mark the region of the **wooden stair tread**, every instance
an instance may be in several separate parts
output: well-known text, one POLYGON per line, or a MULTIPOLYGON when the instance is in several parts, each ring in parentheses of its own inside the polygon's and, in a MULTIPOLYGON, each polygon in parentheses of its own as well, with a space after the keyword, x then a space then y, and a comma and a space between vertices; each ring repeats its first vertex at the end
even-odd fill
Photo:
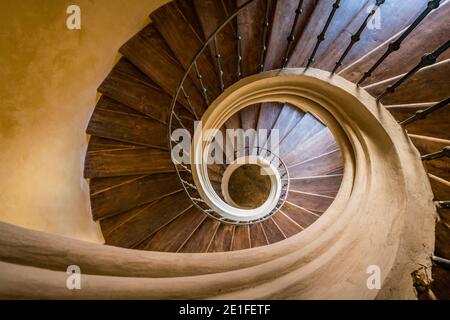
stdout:
MULTIPOLYGON (((308 23, 301 37, 298 41, 293 51, 291 60, 289 62, 288 67, 300 67, 304 66, 306 61, 310 58, 312 52, 316 44, 318 35, 321 33, 332 9, 333 1, 318 1, 310 18, 311 23, 308 23)), ((365 0, 356 3, 351 1, 342 1, 329 28, 328 29, 324 39, 317 51, 316 58, 320 57, 327 49, 336 37, 342 33, 347 25, 352 21, 354 17, 365 5, 369 1, 365 0)))
MULTIPOLYGON (((373 73, 371 77, 363 83, 367 85, 381 81, 407 72, 419 62, 424 53, 433 51, 441 45, 447 40, 450 29, 448 22, 448 17, 450 13, 450 7, 449 3, 442 3, 438 9, 431 12, 402 43, 400 50, 391 54, 373 73)), ((365 71, 369 70, 372 66, 387 50, 388 43, 398 38, 399 34, 424 10, 427 3, 419 0, 407 1, 386 1, 382 8, 382 14, 396 16, 391 19, 387 16, 386 17, 390 22, 386 24, 379 30, 365 30, 360 42, 355 45, 353 52, 372 50, 373 44, 369 42, 372 38, 377 40, 374 44, 382 44, 375 48, 362 59, 343 71, 340 75, 353 82, 357 82, 365 71), (365 44, 369 45, 368 49, 364 49, 365 44), (379 43, 382 38, 384 43, 379 43), (390 38, 395 35, 393 39, 390 38)), ((353 61, 361 56, 351 52, 346 61, 353 61)), ((447 50, 439 60, 444 60, 450 58, 450 54, 447 50)))
MULTIPOLYGON (((450 73, 450 59, 447 59, 431 66, 424 68, 418 72, 400 86, 399 86, 395 92, 387 96, 383 100, 383 104, 387 105, 398 104, 405 104, 426 102, 435 101, 440 101, 448 98, 450 90, 450 81, 448 81, 448 76, 450 73), (424 90, 424 88, 434 88, 431 90, 424 90)), ((370 94, 376 97, 383 93, 387 86, 392 84, 398 80, 400 76, 364 87, 370 94)))
POLYGON ((275 243, 284 240, 286 237, 272 218, 269 219, 261 223, 263 228, 269 244, 275 243))
POLYGON ((300 178, 290 180, 290 190, 294 191, 298 191, 317 194, 332 196, 336 195, 340 187, 342 181, 343 175, 327 175, 325 176, 320 176, 300 178))
POLYGON ((107 77, 102 83, 98 89, 99 92, 113 99, 122 103, 127 106, 145 114, 156 120, 166 123, 168 119, 169 109, 171 102, 171 98, 149 78, 145 75, 130 62, 126 58, 121 58, 107 77))
MULTIPOLYGON (((409 134, 413 134, 427 136, 444 139, 450 139, 450 133, 448 121, 450 118, 450 105, 443 108, 428 115, 426 119, 419 120, 406 126, 405 128, 409 134)), ((409 107, 406 106, 399 108, 388 107, 388 109, 398 122, 402 121, 414 115, 416 111, 423 110, 435 103, 427 104, 414 104, 409 107)))
MULTIPOLYGON (((237 52, 236 29, 235 23, 229 23, 216 35, 217 49, 220 55, 222 69, 224 73, 223 76, 225 88, 230 86, 236 81, 237 65, 237 52)), ((207 38, 229 17, 223 1, 194 1, 194 6, 196 10, 204 36, 207 38)), ((210 50, 211 56, 214 60, 214 63, 217 70, 218 66, 215 58, 216 54, 214 45, 210 45, 210 50)))
POLYGON ((206 39, 206 37, 203 37, 202 32, 202 28, 197 11, 195 8, 196 3, 200 1, 196 0, 175 0, 175 4, 176 3, 178 8, 183 15, 187 20, 195 31, 198 36, 201 40, 203 43, 206 39))
POLYGON ((193 205, 183 191, 178 193, 165 197, 153 203, 128 220, 124 223, 120 225, 110 233, 106 239, 106 244, 129 248, 136 246, 179 216, 193 205))
POLYGON ((204 220, 207 216, 196 207, 193 206, 180 216, 157 232, 148 240, 139 245, 139 249, 152 251, 177 252, 190 237, 204 220))
POLYGON ((282 110, 283 104, 275 102, 270 102, 266 103, 262 103, 260 109, 257 126, 257 131, 262 130, 267 130, 266 135, 258 134, 258 142, 259 146, 263 146, 266 142, 271 129, 272 129, 282 110))
POLYGON ((286 136, 280 143, 280 147, 279 154, 282 159, 288 154, 294 150, 301 147, 302 144, 308 140, 308 139, 324 129, 324 125, 320 122, 313 116, 307 112, 303 117, 297 124, 286 136))
POLYGON ((169 152, 148 148, 141 149, 135 149, 111 151, 100 151, 93 153, 87 153, 85 161, 85 167, 84 174, 86 178, 124 176, 129 175, 148 174, 174 172, 175 168, 172 162, 169 152))
POLYGON ((259 222, 258 224, 254 224, 250 225, 250 238, 251 248, 253 248, 267 245, 268 241, 263 228, 262 226, 259 222))
POLYGON ((255 134, 250 136, 248 140, 251 140, 249 141, 245 141, 245 146, 248 147, 253 147, 256 141, 257 137, 256 128, 259 115, 260 105, 258 104, 259 105, 254 105, 248 106, 241 110, 240 113, 242 127, 241 127, 244 131, 251 130, 255 130, 255 134))
MULTIPOLYGON (((262 26, 264 21, 265 9, 265 1, 257 0, 251 4, 238 15, 237 20, 237 26, 239 34, 242 38, 241 42, 242 70, 242 78, 259 72, 259 67, 261 54, 262 40, 262 26)), ((236 0, 237 5, 238 7, 244 4, 247 0, 236 0)))
POLYGON ((297 223, 303 228, 305 229, 315 222, 319 217, 318 215, 312 213, 307 210, 297 207, 293 205, 288 202, 286 202, 282 208, 281 211, 297 223))
POLYGON ((88 146, 87 153, 91 153, 99 151, 114 150, 132 149, 139 148, 146 148, 143 146, 141 146, 128 143, 116 140, 114 140, 103 138, 96 136, 90 136, 88 146))
POLYGON ((232 246, 230 250, 241 250, 248 249, 251 247, 250 240, 250 231, 249 226, 236 226, 235 228, 232 246))
POLYGON ((172 173, 160 174, 146 176, 132 182, 95 195, 91 197, 91 202, 92 212, 94 220, 100 219, 120 213, 124 212, 138 206, 155 201, 156 200, 167 195, 181 190, 181 186, 176 174, 172 173))
MULTIPOLYGON (((200 35, 195 30, 180 10, 175 2, 170 2, 151 13, 150 18, 153 23, 183 67, 186 70, 194 57, 203 45, 200 35)), ((217 97, 219 93, 219 83, 212 63, 206 54, 201 54, 197 61, 197 65, 203 78, 203 82, 211 99, 217 97)), ((198 81, 194 70, 189 74, 194 81, 198 81)))
POLYGON ((90 194, 91 196, 100 193, 118 186, 123 185, 143 177, 146 175, 135 175, 133 176, 108 177, 104 178, 93 178, 89 180, 89 184, 90 194))
MULTIPOLYGON (((285 104, 283 107, 272 129, 273 130, 278 130, 279 138, 280 143, 284 138, 302 119, 304 114, 297 108, 293 106, 285 104)), ((263 147, 267 148, 267 142, 263 147)))
POLYGON ((339 169, 343 167, 343 163, 341 154, 340 150, 334 150, 334 151, 327 153, 299 164, 296 164, 289 167, 289 174, 291 178, 298 178, 303 177, 323 175, 330 174, 339 169))
MULTIPOLYGON (((268 48, 265 60, 265 70, 271 70, 281 68, 282 64, 282 59, 285 55, 288 44, 287 37, 291 32, 293 25, 293 21, 295 17, 295 11, 297 10, 299 2, 298 0, 287 0, 283 1, 276 1, 273 21, 268 44, 268 48)), ((317 0, 304 0, 302 8, 302 12, 299 16, 297 24, 293 34, 295 39, 292 48, 292 50, 296 40, 300 38, 302 33, 305 29, 316 4, 317 0)))
POLYGON ((105 102, 107 98, 102 97, 99 101, 92 115, 86 133, 106 138, 131 143, 133 144, 166 149, 168 144, 167 133, 167 127, 162 123, 146 117, 142 117, 137 115, 123 112, 111 111, 103 107, 106 103, 111 104, 112 100, 105 102))
POLYGON ((441 177, 436 176, 431 174, 428 174, 430 181, 431 187, 436 201, 440 201, 449 200, 450 198, 450 181, 446 180, 441 177))
POLYGON ((302 231, 303 229, 300 225, 286 215, 282 212, 279 212, 272 217, 273 220, 284 234, 286 238, 290 237, 302 231))
POLYGON ((212 240, 213 239, 220 224, 218 221, 211 218, 206 218, 189 239, 179 251, 183 253, 206 253, 212 240))
POLYGON ((301 145, 294 149, 283 158, 283 160, 287 165, 291 165, 296 163, 300 163, 314 158, 321 155, 337 149, 336 142, 331 132, 328 128, 325 128, 312 136, 306 141, 301 145))
MULTIPOLYGON (((450 140, 427 139, 427 137, 416 136, 410 135, 411 140, 419 151, 421 155, 425 155, 436 152, 440 151, 444 148, 450 145, 450 140)), ((423 162, 428 172, 434 175, 441 177, 446 180, 450 182, 450 171, 448 161, 448 159, 444 158, 438 158, 440 159, 429 160, 423 162)))
MULTIPOLYGON (((184 74, 184 69, 173 54, 163 38, 156 29, 153 24, 149 24, 120 48, 120 52, 158 85, 167 93, 172 97, 175 93, 176 89, 184 74)), ((200 92, 192 80, 188 78, 183 84, 184 89, 190 97, 193 106, 200 117, 204 110, 204 102, 200 92)), ((178 101, 181 103, 190 111, 190 105, 181 93, 178 101)))
MULTIPOLYGON (((336 12, 335 16, 325 36, 325 39, 317 51, 316 60, 317 61, 313 66, 320 69, 331 71, 344 49, 349 43, 351 35, 355 33, 367 16, 367 8, 373 4, 373 0, 364 0, 362 1, 341 1, 340 7, 336 12), (330 56, 330 52, 333 52, 336 47, 340 48, 340 52, 330 56)), ((328 5, 331 9, 331 4, 328 5)))
POLYGON ((235 227, 232 225, 222 223, 217 230, 215 235, 208 249, 208 252, 226 252, 231 250, 232 242, 233 241, 234 229, 235 227))
POLYGON ((298 191, 290 191, 287 198, 289 202, 306 209, 321 213, 325 212, 334 200, 334 197, 316 194, 300 192, 298 191))

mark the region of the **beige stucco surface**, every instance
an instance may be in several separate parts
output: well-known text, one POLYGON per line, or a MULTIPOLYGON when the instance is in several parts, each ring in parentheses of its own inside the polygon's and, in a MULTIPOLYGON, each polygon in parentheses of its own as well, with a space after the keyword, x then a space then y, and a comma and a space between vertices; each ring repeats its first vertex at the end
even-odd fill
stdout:
POLYGON ((62 0, 0 0, 0 205, 0 221, 34 229, 100 243, 102 239, 91 217, 87 184, 83 177, 83 161, 88 142, 84 132, 96 101, 96 89, 113 65, 118 48, 145 24, 149 13, 167 1, 159 0, 79 0, 75 2, 62 0), (81 30, 69 31, 66 27, 66 9, 72 3, 81 7, 81 30))

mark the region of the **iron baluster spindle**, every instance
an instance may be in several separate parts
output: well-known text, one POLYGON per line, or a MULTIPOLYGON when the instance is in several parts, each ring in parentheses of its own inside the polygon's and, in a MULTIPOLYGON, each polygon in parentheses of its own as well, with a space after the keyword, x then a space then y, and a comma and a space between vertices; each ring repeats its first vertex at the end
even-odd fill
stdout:
POLYGON ((314 59, 318 49, 319 49, 321 43, 325 40, 325 36, 328 29, 330 25, 337 10, 339 9, 340 5, 340 0, 336 0, 332 7, 332 10, 330 14, 322 31, 317 38, 317 41, 310 58, 308 60, 306 67, 307 70, 314 61, 314 59))
POLYGON ((181 86, 181 89, 185 99, 187 101, 190 108, 196 120, 199 120, 199 118, 195 110, 195 109, 192 104, 190 97, 186 92, 183 86, 181 86))
POLYGON ((424 110, 418 111, 414 115, 407 119, 401 122, 400 123, 401 126, 405 126, 410 124, 420 119, 424 119, 430 114, 444 107, 450 103, 450 97, 440 102, 435 105, 424 110))
POLYGON ((428 2, 427 7, 415 20, 400 36, 398 39, 390 43, 387 50, 368 71, 364 73, 364 74, 357 84, 358 86, 362 84, 365 80, 372 76, 372 74, 382 63, 388 56, 394 52, 399 50, 403 41, 407 38, 410 33, 419 25, 421 21, 427 17, 430 12, 439 7, 441 0, 433 0, 428 2))
POLYGON ((435 203, 438 208, 445 209, 450 209, 450 201, 435 201, 435 203))
POLYGON ((240 80, 242 75, 242 37, 239 30, 239 26, 237 26, 237 33, 236 37, 237 43, 237 80, 240 80))
POLYGON ((299 0, 299 3, 297 8, 295 12, 295 16, 292 27, 291 31, 287 39, 288 43, 282 62, 282 68, 285 68, 288 62, 290 54, 291 54, 292 47, 295 40, 295 30, 296 30, 299 18, 303 11, 303 8, 302 10, 304 0, 299 0))
POLYGON ((269 21, 270 8, 271 4, 271 0, 265 0, 265 13, 263 25, 263 29, 261 45, 260 62, 259 69, 260 67, 260 72, 264 72, 264 63, 267 50, 267 45, 268 29, 270 24, 269 21))
POLYGON ((207 108, 209 105, 209 101, 207 93, 207 89, 204 85, 203 80, 203 78, 200 72, 196 61, 195 60, 194 65, 197 77, 201 86, 202 90, 203 97, 205 101, 207 108))
POLYGON ((213 44, 214 46, 215 56, 217 64, 218 71, 220 84, 220 88, 221 92, 223 92, 225 87, 223 78, 224 72, 222 68, 221 61, 221 55, 218 47, 217 38, 218 37, 214 36, 213 44))
POLYGON ((447 146, 442 149, 442 150, 432 153, 423 156, 420 158, 424 161, 434 160, 437 159, 444 157, 450 157, 450 146, 447 146))
POLYGON ((449 48, 450 48, 450 40, 449 40, 433 52, 428 54, 426 54, 422 57, 420 62, 412 69, 392 85, 387 86, 386 90, 376 99, 380 100, 390 94, 394 93, 399 86, 410 78, 421 69, 428 66, 435 64, 439 56, 449 48))
POLYGON ((367 26, 367 25, 370 20, 375 14, 381 5, 385 3, 385 0, 377 0, 375 4, 375 5, 362 24, 355 34, 351 36, 351 41, 338 61, 337 61, 332 73, 333 75, 342 65, 344 60, 355 44, 360 41, 361 37, 361 35, 367 26))

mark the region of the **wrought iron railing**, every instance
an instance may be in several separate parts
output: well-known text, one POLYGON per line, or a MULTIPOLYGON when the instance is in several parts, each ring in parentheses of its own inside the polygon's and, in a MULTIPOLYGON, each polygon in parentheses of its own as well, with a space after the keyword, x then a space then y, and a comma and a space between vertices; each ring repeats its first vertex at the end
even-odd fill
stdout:
POLYGON ((428 3, 426 8, 415 20, 397 39, 389 44, 388 48, 384 54, 380 57, 370 69, 366 72, 364 74, 357 84, 360 85, 367 79, 372 76, 372 74, 385 60, 389 56, 394 52, 399 50, 403 41, 404 41, 421 22, 423 20, 435 9, 439 7, 441 0, 433 0, 428 3))
MULTIPOLYGON (((198 63, 200 56, 206 54, 207 48, 211 47, 217 71, 220 93, 226 89, 224 72, 229 69, 223 67, 223 62, 227 60, 222 57, 217 38, 218 34, 229 24, 237 20, 240 13, 249 8, 256 0, 248 0, 224 21, 205 41, 192 59, 179 83, 172 100, 169 124, 169 146, 171 151, 179 141, 172 140, 172 132, 178 128, 188 129, 177 112, 177 108, 181 106, 177 102, 182 94, 196 120, 200 120, 201 114, 197 113, 192 101, 184 85, 187 78, 194 74, 193 78, 197 81, 196 86, 201 92, 205 110, 215 98, 213 93, 208 91, 198 63)), ((363 74, 357 85, 361 85, 384 61, 389 55, 400 49, 402 43, 427 16, 440 5, 441 0, 433 0, 428 2, 427 7, 397 39, 389 44, 386 51, 367 72, 363 74)), ((197 187, 192 179, 192 170, 189 163, 174 163, 177 174, 184 189, 194 203, 209 216, 227 223, 241 223, 237 221, 227 221, 215 213, 199 195, 194 195, 197 187), (191 176, 186 178, 186 173, 191 176)), ((447 41, 433 52, 425 55, 417 65, 395 83, 387 88, 378 98, 380 100, 392 93, 419 70, 435 63, 440 55, 450 47, 450 41, 447 41)), ((350 42, 336 63, 332 72, 333 75, 339 69, 354 46, 360 39, 370 20, 386 0, 375 0, 374 6, 356 32, 350 38, 350 42)), ((255 70, 264 71, 271 14, 271 0, 259 0, 265 6, 263 21, 261 21, 262 31, 261 36, 259 65, 255 70)), ((287 38, 287 46, 281 61, 282 69, 287 66, 295 44, 295 34, 303 8, 304 0, 299 0, 295 13, 292 17, 290 32, 287 38)), ((320 33, 317 37, 317 41, 306 64, 306 70, 312 65, 320 46, 325 39, 327 32, 332 26, 332 22, 338 12, 342 1, 336 0, 333 4, 329 15, 320 33)), ((242 78, 243 62, 242 42, 243 38, 239 23, 236 23, 236 82, 242 78)), ((450 103, 450 97, 425 110, 418 111, 415 115, 399 123, 404 127, 420 119, 424 119, 430 114, 444 107, 450 103)), ((437 153, 424 156, 423 160, 428 160, 448 154, 446 149, 437 153)))
MULTIPOLYGON (((175 129, 181 128, 188 130, 187 126, 183 123, 181 117, 177 115, 178 99, 182 93, 187 102, 196 120, 200 119, 189 95, 184 86, 186 80, 191 72, 195 72, 197 83, 201 91, 205 105, 207 108, 212 100, 206 87, 204 80, 197 62, 200 56, 206 52, 208 47, 212 46, 215 56, 220 89, 221 93, 225 90, 224 75, 224 71, 222 64, 220 49, 218 46, 217 37, 220 32, 239 15, 242 11, 247 9, 255 0, 249 0, 242 5, 232 14, 211 34, 198 51, 186 69, 182 78, 173 97, 171 108, 169 123, 169 147, 171 151, 180 142, 172 138, 172 134, 175 129)), ((202 199, 192 178, 192 173, 191 164, 173 160, 181 184, 186 193, 194 204, 209 216, 224 223, 234 224, 238 225, 243 224, 257 223, 269 218, 281 209, 286 199, 290 182, 283 180, 288 174, 287 168, 283 161, 268 149, 264 154, 259 154, 262 158, 272 157, 272 160, 276 158, 279 164, 277 169, 284 182, 281 187, 282 191, 277 204, 273 209, 264 216, 252 221, 240 221, 230 220, 225 218, 209 207, 206 201, 202 199)), ((270 21, 270 14, 271 0, 265 0, 265 9, 264 20, 261 24, 263 29, 261 43, 259 71, 264 71, 264 62, 267 49, 267 45, 270 21)), ((237 51, 236 77, 238 81, 242 76, 242 36, 239 29, 239 24, 236 30, 237 51)), ((189 153, 190 151, 183 150, 183 152, 189 153)))

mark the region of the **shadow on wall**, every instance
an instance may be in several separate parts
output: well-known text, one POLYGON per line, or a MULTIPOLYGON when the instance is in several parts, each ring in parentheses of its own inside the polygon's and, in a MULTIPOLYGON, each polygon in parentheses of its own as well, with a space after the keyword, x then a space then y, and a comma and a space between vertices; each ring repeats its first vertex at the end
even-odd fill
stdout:
POLYGON ((4 0, 0 14, 2 29, 0 36, 0 75, 3 80, 0 85, 0 199, 1 205, 0 220, 25 227, 94 242, 104 241, 91 217, 87 184, 83 178, 83 161, 87 143, 85 129, 96 101, 96 89, 112 67, 119 47, 148 22, 148 14, 168 1, 162 0, 78 0, 77 4, 81 10, 81 30, 70 30, 66 27, 68 1, 28 0, 17 1, 4 0))

